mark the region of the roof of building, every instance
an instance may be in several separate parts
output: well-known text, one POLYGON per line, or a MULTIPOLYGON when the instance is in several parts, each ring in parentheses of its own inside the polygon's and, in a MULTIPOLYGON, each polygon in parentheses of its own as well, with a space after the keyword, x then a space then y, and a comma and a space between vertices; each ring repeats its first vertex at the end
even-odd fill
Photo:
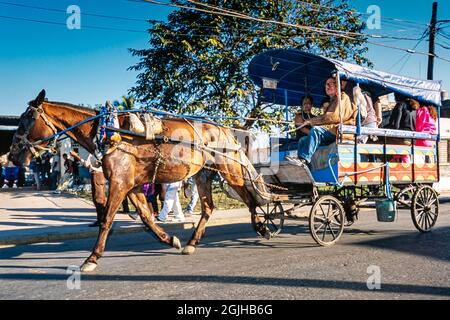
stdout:
POLYGON ((20 117, 18 116, 12 116, 0 115, 0 126, 16 126, 16 128, 19 124, 19 121, 20 117))

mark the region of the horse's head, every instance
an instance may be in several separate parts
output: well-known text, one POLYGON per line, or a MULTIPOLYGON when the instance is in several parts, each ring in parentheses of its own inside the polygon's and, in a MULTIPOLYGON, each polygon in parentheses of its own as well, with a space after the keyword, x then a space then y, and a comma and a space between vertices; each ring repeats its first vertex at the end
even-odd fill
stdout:
POLYGON ((40 152, 37 150, 42 150, 48 143, 48 141, 38 145, 35 144, 35 142, 50 136, 56 133, 54 128, 45 116, 43 108, 43 104, 45 100, 45 90, 42 90, 36 98, 35 100, 30 101, 26 110, 20 117, 18 129, 14 135, 8 159, 14 163, 17 166, 29 165, 30 162, 33 156, 39 156, 40 152))

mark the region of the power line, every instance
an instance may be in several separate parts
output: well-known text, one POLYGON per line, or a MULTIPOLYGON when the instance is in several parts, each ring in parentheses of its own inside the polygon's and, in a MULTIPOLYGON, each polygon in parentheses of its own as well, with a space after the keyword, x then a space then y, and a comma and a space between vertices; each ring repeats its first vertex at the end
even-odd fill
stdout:
MULTIPOLYGON (((393 70, 396 66, 406 58, 405 62, 404 63, 399 70, 398 73, 400 73, 403 69, 407 62, 411 56, 412 55, 407 52, 395 63, 389 68, 389 70, 393 70)), ((422 37, 412 49, 413 50, 415 50, 425 38, 427 36, 428 32, 427 32, 428 30, 427 29, 424 33, 423 31, 422 37)))
MULTIPOLYGON (((185 0, 190 3, 210 9, 214 10, 218 10, 218 12, 213 11, 209 13, 213 13, 233 16, 244 19, 248 19, 263 22, 267 22, 281 24, 289 26, 294 26, 298 28, 303 28, 309 30, 316 31, 321 30, 334 33, 346 35, 363 37, 380 38, 392 39, 399 40, 410 40, 417 41, 421 38, 410 38, 381 35, 367 34, 354 32, 342 31, 333 29, 325 28, 320 28, 301 25, 290 23, 264 19, 253 17, 249 15, 243 13, 236 10, 231 10, 222 8, 218 6, 208 4, 199 2, 194 0, 185 0)), ((143 0, 149 2, 159 2, 152 0, 143 0)))
MULTIPOLYGON (((158 20, 154 20, 138 19, 122 17, 106 15, 91 13, 82 12, 79 14, 86 16, 100 17, 105 18, 125 20, 135 21, 140 22, 144 22, 163 23, 166 21, 158 20)), ((10 2, 0 1, 0 4, 33 9, 54 12, 62 13, 66 14, 67 12, 65 10, 53 8, 38 6, 34 6, 22 4, 12 3, 10 2)), ((210 26, 194 26, 191 28, 198 29, 216 29, 216 27, 210 26)), ((237 30, 247 30, 253 31, 249 28, 237 28, 237 30)), ((188 34, 177 33, 183 35, 190 35, 188 34)), ((131 2, 141 2, 139 1, 128 1, 131 2)), ((287 34, 285 37, 289 37, 287 34)), ((280 33, 276 35, 281 35, 280 33)))
POLYGON ((450 50, 450 46, 447 46, 437 42, 435 43, 444 49, 450 50))
MULTIPOLYGON (((10 16, 0 15, 0 18, 7 19, 9 19, 19 21, 25 21, 37 23, 56 25, 57 25, 68 27, 65 23, 50 21, 34 19, 18 17, 14 17, 10 16)), ((129 29, 114 28, 110 27, 97 26, 83 25, 83 28, 94 29, 102 30, 117 31, 127 32, 140 33, 147 33, 146 31, 129 29)))
POLYGON ((438 34, 447 39, 450 40, 450 34, 448 34, 445 32, 441 30, 438 30, 438 34))
MULTIPOLYGON (((395 22, 402 23, 406 23, 416 25, 420 24, 421 25, 429 27, 429 24, 421 22, 412 21, 395 18, 382 16, 381 19, 388 20, 395 22)), ((297 1, 298 3, 302 3, 302 4, 314 6, 317 8, 332 9, 330 10, 338 11, 339 9, 334 7, 323 5, 312 3, 301 1, 297 1)), ((372 14, 357 11, 349 10, 344 10, 343 12, 352 14, 353 15, 357 14, 369 16, 372 14)))
MULTIPOLYGON (((236 15, 224 12, 219 12, 210 10, 187 6, 162 2, 155 0, 141 0, 151 4, 155 4, 179 8, 187 10, 191 10, 217 15, 232 17, 240 19, 250 20, 260 22, 277 24, 297 28, 304 29, 312 32, 316 32, 320 33, 348 39, 349 40, 357 40, 356 38, 349 36, 349 32, 339 31, 323 28, 317 28, 308 26, 300 25, 293 24, 274 20, 267 20, 246 15, 242 14, 236 15)), ((422 52, 390 45, 368 41, 366 43, 379 46, 392 49, 399 50, 414 54, 418 54, 427 56, 431 56, 430 53, 422 52)), ((450 62, 450 60, 437 56, 439 55, 434 54, 433 56, 446 62, 450 62)), ((193 3, 196 1, 190 0, 186 0, 193 3)))
MULTIPOLYGON (((407 53, 405 53, 409 56, 407 58, 402 65, 399 70, 398 73, 401 73, 404 68, 411 57, 413 55, 411 55, 407 53)), ((413 49, 414 50, 416 49, 425 38, 425 35, 424 38, 419 41, 418 42, 413 49)))
MULTIPOLYGON (((38 23, 54 25, 62 26, 67 27, 65 23, 58 22, 45 20, 31 19, 32 18, 14 17, 10 16, 0 15, 0 18, 9 19, 18 21, 22 21, 38 23)), ((116 31, 132 32, 139 33, 147 33, 146 31, 138 30, 127 29, 115 28, 99 26, 83 25, 83 28, 116 31)), ((168 31, 164 33, 178 36, 201 37, 209 36, 205 33, 204 35, 188 33, 168 31)), ((294 38, 289 35, 285 35, 278 33, 263 33, 266 34, 275 35, 287 38, 294 38)), ((257 31, 254 35, 247 35, 248 38, 254 37, 258 35, 257 31)), ((236 37, 236 34, 232 35, 236 37)))
MULTIPOLYGON (((60 9, 52 8, 37 6, 23 4, 15 3, 10 2, 0 1, 0 4, 11 6, 41 10, 52 12, 57 12, 67 14, 66 10, 60 9)), ((147 22, 150 20, 143 19, 114 16, 101 14, 91 13, 87 13, 83 11, 83 12, 79 13, 83 16, 90 16, 104 18, 119 20, 131 21, 140 22, 147 22)))
MULTIPOLYGON (((430 25, 427 23, 420 22, 414 21, 409 21, 407 20, 390 17, 383 16, 382 15, 381 20, 389 20, 389 22, 385 21, 385 22, 398 25, 403 23, 404 24, 410 24, 409 28, 413 29, 416 28, 422 28, 417 25, 421 25, 427 27, 430 25)), ((339 9, 334 7, 328 6, 302 1, 296 1, 296 3, 313 6, 317 8, 331 9, 331 10, 338 11, 339 9)), ((355 11, 351 10, 343 10, 343 12, 352 14, 353 15, 361 15, 370 16, 371 14, 364 12, 355 11)), ((128 2, 143 3, 147 2, 144 0, 125 0, 128 2)), ((317 9, 312 10, 318 12, 320 11, 317 9)), ((232 11, 234 10, 227 9, 227 10, 232 11)))

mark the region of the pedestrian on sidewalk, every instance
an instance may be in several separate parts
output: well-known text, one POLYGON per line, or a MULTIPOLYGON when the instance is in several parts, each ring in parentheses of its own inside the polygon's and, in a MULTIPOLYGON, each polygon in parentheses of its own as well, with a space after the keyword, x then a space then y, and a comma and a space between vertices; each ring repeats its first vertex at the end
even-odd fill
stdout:
POLYGON ((162 209, 158 217, 158 221, 165 222, 168 220, 168 216, 171 211, 173 211, 174 215, 172 222, 185 222, 185 217, 182 210, 181 204, 179 199, 178 192, 182 185, 182 181, 167 184, 163 184, 163 189, 165 189, 165 193, 164 204, 162 209))
POLYGON ((58 181, 60 177, 60 174, 58 166, 58 161, 56 160, 54 160, 51 171, 50 176, 50 189, 52 190, 56 190, 58 186, 58 181))
POLYGON ((44 186, 49 187, 50 187, 51 165, 51 155, 48 153, 47 153, 43 156, 42 165, 41 176, 43 183, 44 186))
POLYGON ((34 178, 36 186, 36 190, 39 191, 40 191, 41 187, 40 178, 41 166, 41 162, 39 158, 37 159, 33 159, 30 164, 29 167, 29 168, 33 173, 34 178))
POLYGON ((144 184, 143 189, 144 195, 146 196, 147 202, 151 204, 152 206, 153 212, 153 216, 156 217, 159 215, 159 208, 157 198, 157 189, 155 184, 153 183, 147 183, 149 184, 144 184))
MULTIPOLYGON (((79 164, 80 162, 77 157, 76 159, 74 156, 74 160, 72 162, 72 174, 75 187, 76 185, 77 187, 80 183, 80 179, 79 164)), ((79 152, 78 148, 75 148, 73 149, 74 153, 79 154, 79 152)), ((72 152, 71 153, 72 155, 72 152)))
POLYGON ((58 187, 58 193, 59 193, 63 190, 70 189, 73 185, 73 174, 72 176, 73 170, 73 160, 69 159, 67 154, 65 152, 63 155, 63 161, 64 171, 62 175, 62 178, 58 187))
POLYGON ((2 188, 4 184, 5 177, 3 171, 3 163, 0 162, 0 188, 2 188))
POLYGON ((91 153, 86 160, 82 159, 75 151, 71 151, 71 155, 81 163, 85 167, 89 170, 91 177, 91 187, 92 199, 96 208, 97 216, 97 220, 88 227, 99 227, 104 218, 106 202, 105 189, 105 185, 106 181, 103 172, 101 164, 91 153))
POLYGON ((187 180, 183 185, 184 189, 184 193, 187 198, 191 198, 184 212, 185 215, 191 215, 194 213, 194 209, 198 201, 199 197, 198 191, 197 188, 195 181, 193 177, 191 177, 187 179, 187 180))

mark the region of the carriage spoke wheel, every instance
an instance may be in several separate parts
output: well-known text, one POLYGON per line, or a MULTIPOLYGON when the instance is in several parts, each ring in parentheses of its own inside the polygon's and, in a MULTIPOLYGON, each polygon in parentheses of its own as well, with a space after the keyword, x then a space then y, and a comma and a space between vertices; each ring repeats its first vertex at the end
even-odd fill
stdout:
POLYGON ((258 217, 260 222, 265 230, 265 234, 261 234, 261 232, 255 227, 256 232, 261 236, 267 239, 273 238, 280 233, 284 224, 284 210, 280 202, 273 204, 267 204, 266 206, 256 207, 256 214, 258 217))
POLYGON ((439 213, 439 203, 438 194, 429 186, 422 186, 417 189, 414 195, 412 200, 411 213, 412 219, 415 226, 420 232, 429 232, 436 223, 439 213))
POLYGON ((345 220, 344 217, 345 215, 344 210, 340 202, 335 198, 331 196, 323 196, 317 200, 311 210, 309 220, 309 226, 310 232, 314 240, 321 246, 330 246, 337 242, 343 233, 345 220))

